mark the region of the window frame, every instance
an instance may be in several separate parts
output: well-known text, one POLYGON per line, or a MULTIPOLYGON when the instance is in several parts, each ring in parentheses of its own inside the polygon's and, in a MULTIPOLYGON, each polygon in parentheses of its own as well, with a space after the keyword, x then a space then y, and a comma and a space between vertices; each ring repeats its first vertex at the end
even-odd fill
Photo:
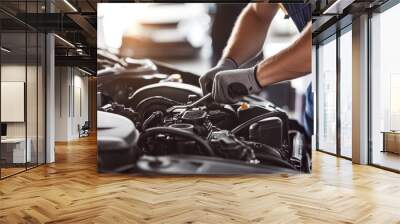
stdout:
MULTIPOLYGON (((11 31, 11 33, 20 33, 25 34, 25 74, 24 120, 25 124, 24 126, 25 132, 25 164, 24 169, 5 176, 3 176, 1 166, 0 169, 0 180, 2 180, 38 167, 47 163, 47 109, 46 111, 47 105, 47 56, 47 33, 37 29, 22 21, 15 17, 0 6, 0 12, 4 13, 22 25, 23 30, 11 31), (28 166, 27 157, 28 127, 27 95, 28 71, 28 34, 32 34, 36 36, 36 59, 34 63, 36 66, 36 90, 34 94, 36 95, 36 123, 36 135, 32 138, 36 138, 37 143, 36 148, 36 161, 28 166), (44 113, 43 117, 40 117, 39 112, 39 80, 38 82, 39 71, 38 67, 42 65, 42 69, 41 72, 44 91, 42 93, 43 98, 42 101, 43 105, 41 105, 44 113), (41 155, 43 161, 39 163, 39 119, 43 124, 43 142, 42 149, 43 155, 41 155), (44 63, 40 64, 39 61, 39 52, 44 53, 41 56, 44 63), (41 42, 43 50, 39 48, 39 40, 41 42), (43 38, 39 38, 40 35, 43 38)), ((1 38, 3 33, 10 33, 10 31, 0 29, 0 46, 2 40, 1 38)), ((36 12, 40 11, 38 5, 40 1, 35 0, 30 2, 36 3, 36 12)), ((3 60, 0 53, 0 83, 1 81, 1 69, 3 60)), ((25 10, 27 13, 27 5, 28 1, 23 1, 25 4, 25 10)), ((48 11, 48 7, 45 8, 46 12, 48 11)), ((1 154, 1 144, 0 146, 0 156, 1 154)))
POLYGON ((379 168, 385 170, 397 173, 400 173, 400 170, 388 167, 383 165, 377 164, 373 162, 373 143, 372 120, 372 94, 373 90, 372 85, 372 52, 373 54, 372 45, 372 39, 373 41, 372 34, 372 20, 375 14, 380 14, 400 4, 400 0, 389 0, 377 7, 372 10, 368 11, 368 30, 367 34, 368 42, 368 66, 367 71, 368 87, 367 85, 368 90, 368 94, 367 98, 368 106, 367 104, 368 110, 367 109, 368 126, 367 124, 368 130, 367 129, 368 135, 367 137, 368 141, 368 151, 367 153, 368 157, 367 159, 368 165, 379 168))
MULTIPOLYGON (((318 50, 321 44, 325 44, 332 41, 336 41, 336 93, 336 153, 329 152, 319 147, 319 138, 320 124, 319 120, 320 119, 316 119, 316 150, 324 153, 346 159, 347 160, 351 160, 353 158, 342 155, 341 150, 341 134, 340 103, 341 103, 340 94, 341 69, 340 60, 341 60, 340 53, 340 48, 341 36, 348 32, 352 32, 352 22, 349 23, 339 29, 334 33, 324 39, 318 41, 316 45, 315 58, 316 56, 316 92, 317 90, 316 99, 316 117, 318 118, 319 112, 319 108, 320 100, 318 96, 319 90, 319 81, 320 83, 319 76, 320 78, 319 71, 319 58, 320 58, 318 50)), ((343 19, 349 19, 346 17, 343 19)))

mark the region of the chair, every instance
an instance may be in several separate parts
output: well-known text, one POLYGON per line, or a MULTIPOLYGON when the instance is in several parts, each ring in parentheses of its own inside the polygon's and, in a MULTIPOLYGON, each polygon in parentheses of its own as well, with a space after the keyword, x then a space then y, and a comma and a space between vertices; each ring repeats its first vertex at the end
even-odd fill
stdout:
POLYGON ((89 135, 90 125, 89 121, 85 121, 85 122, 80 128, 80 125, 78 125, 79 134, 79 138, 84 137, 90 136, 89 135))

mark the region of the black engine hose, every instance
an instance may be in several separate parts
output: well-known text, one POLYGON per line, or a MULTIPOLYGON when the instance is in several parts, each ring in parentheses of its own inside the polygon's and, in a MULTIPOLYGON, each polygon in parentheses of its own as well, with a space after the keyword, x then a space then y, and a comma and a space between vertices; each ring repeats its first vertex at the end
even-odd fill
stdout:
POLYGON ((149 136, 166 133, 164 134, 170 134, 177 135, 191 139, 197 142, 205 149, 206 149, 209 156, 215 156, 215 154, 213 150, 206 141, 190 132, 170 127, 153 127, 155 128, 150 128, 145 130, 139 137, 138 142, 138 146, 142 148, 144 139, 145 139, 149 136))
POLYGON ((136 112, 141 115, 140 116, 141 121, 144 121, 145 117, 150 113, 148 112, 158 111, 156 110, 164 111, 169 108, 175 105, 180 105, 181 103, 177 101, 165 97, 159 96, 153 96, 155 97, 151 97, 144 99, 138 103, 136 107, 136 112))
POLYGON ((236 127, 230 131, 234 134, 236 134, 238 133, 245 128, 246 128, 252 124, 264 119, 272 117, 277 117, 281 119, 283 124, 283 131, 284 137, 286 140, 288 145, 289 142, 288 129, 289 128, 287 120, 288 118, 286 114, 282 112, 278 111, 274 111, 264 114, 260 115, 249 120, 241 124, 236 127))
POLYGON ((143 122, 142 126, 142 130, 146 130, 153 121, 157 119, 161 120, 163 117, 164 116, 162 111, 156 111, 151 114, 153 115, 151 115, 143 122))

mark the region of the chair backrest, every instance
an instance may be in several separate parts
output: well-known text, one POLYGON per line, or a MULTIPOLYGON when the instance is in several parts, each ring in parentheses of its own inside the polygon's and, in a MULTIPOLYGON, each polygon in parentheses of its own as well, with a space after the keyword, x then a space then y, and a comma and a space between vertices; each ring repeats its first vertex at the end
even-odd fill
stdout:
POLYGON ((89 129, 90 128, 90 124, 89 121, 85 121, 85 122, 82 127, 82 129, 89 129))

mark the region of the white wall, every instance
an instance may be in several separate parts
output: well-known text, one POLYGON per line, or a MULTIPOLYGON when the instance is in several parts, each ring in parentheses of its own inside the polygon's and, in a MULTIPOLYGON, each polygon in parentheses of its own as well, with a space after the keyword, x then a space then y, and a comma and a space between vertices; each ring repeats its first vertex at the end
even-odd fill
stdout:
MULTIPOLYGON (((44 85, 44 75, 42 71, 42 67, 40 65, 39 67, 30 65, 27 66, 19 64, 3 64, 1 67, 1 82, 24 82, 26 87, 26 107, 24 102, 22 108, 14 109, 15 110, 21 110, 20 113, 26 114, 26 120, 21 122, 7 122, 7 138, 24 138, 26 135, 31 145, 29 146, 31 149, 32 161, 35 162, 38 157, 40 163, 44 163, 44 157, 45 144, 44 139, 45 131, 44 104, 45 94, 44 85)), ((9 108, 2 107, 1 110, 5 112, 4 110, 13 110, 9 108)), ((19 90, 22 95, 25 90, 19 90)), ((6 111, 9 113, 14 113, 11 111, 6 111)), ((2 95, 2 98, 7 96, 2 95)))
POLYGON ((69 68, 65 67, 56 67, 55 70, 55 141, 68 141, 69 137, 68 132, 69 134, 69 126, 68 122, 69 118, 69 91, 70 75, 69 68))
POLYGON ((82 126, 86 120, 87 122, 88 120, 88 78, 84 76, 81 76, 81 72, 77 75, 75 70, 74 80, 73 84, 74 88, 73 95, 75 96, 71 96, 74 101, 71 105, 74 104, 74 106, 72 109, 72 114, 71 125, 72 129, 71 131, 73 138, 79 138, 78 125, 82 126))
MULTIPOLYGON (((27 106, 32 107, 28 109, 27 113, 28 127, 28 138, 31 130, 36 130, 36 125, 37 115, 32 111, 36 112, 37 103, 36 94, 36 80, 32 80, 31 74, 36 74, 36 67, 32 66, 18 65, 9 64, 1 66, 1 81, 7 82, 8 81, 13 82, 17 81, 18 82, 26 82, 25 77, 28 71, 28 84, 31 88, 27 88, 27 106), (34 88, 32 88, 33 84, 34 88)), ((7 133, 8 137, 25 137, 25 130, 26 122, 7 122, 7 133)), ((1 110, 6 110, 6 108, 1 108, 1 110)))
MULTIPOLYGON (((25 65, 13 65, 9 64, 11 65, 2 65, 1 68, 1 81, 11 81, 26 82, 25 77, 26 73, 26 69, 25 65)), ((7 123, 7 136, 10 137, 25 137, 25 122, 11 122, 7 123)), ((1 110, 5 110, 7 108, 1 108, 1 110)), ((30 70, 30 68, 27 69, 30 70)))
POLYGON ((67 67, 56 67, 56 79, 55 110, 56 129, 55 138, 56 141, 70 141, 79 138, 78 125, 83 125, 88 119, 88 78, 82 75, 84 74, 75 68, 67 67))

